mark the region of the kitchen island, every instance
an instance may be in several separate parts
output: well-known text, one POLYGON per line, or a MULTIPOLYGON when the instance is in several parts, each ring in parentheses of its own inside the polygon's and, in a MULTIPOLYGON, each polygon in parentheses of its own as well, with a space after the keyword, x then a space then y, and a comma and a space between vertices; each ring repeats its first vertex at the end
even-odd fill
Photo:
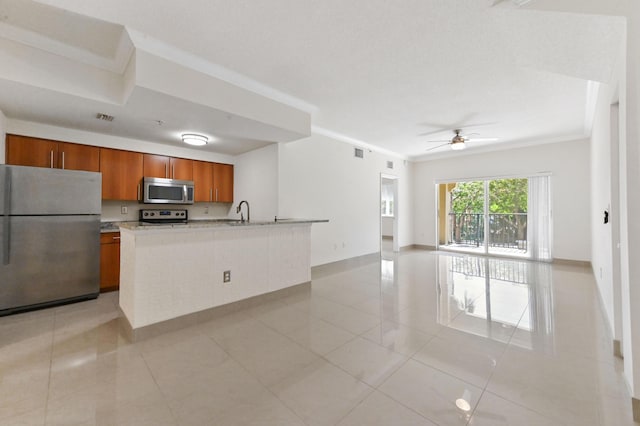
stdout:
POLYGON ((205 320, 217 313, 246 305, 247 300, 256 302, 256 298, 286 294, 287 289, 310 284, 310 230, 313 223, 327 220, 288 219, 268 222, 210 221, 195 221, 184 224, 145 225, 137 223, 127 223, 120 226, 121 237, 120 306, 126 320, 123 325, 129 337, 136 340, 205 320))

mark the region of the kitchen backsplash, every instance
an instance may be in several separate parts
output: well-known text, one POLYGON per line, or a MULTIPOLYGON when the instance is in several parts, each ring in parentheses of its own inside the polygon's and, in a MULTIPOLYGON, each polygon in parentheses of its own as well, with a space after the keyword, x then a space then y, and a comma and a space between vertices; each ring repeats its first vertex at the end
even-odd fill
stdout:
MULTIPOLYGON (((110 222, 121 221, 133 221, 138 220, 138 213, 141 208, 155 208, 160 209, 163 207, 156 205, 147 205, 136 202, 102 200, 102 213, 101 220, 110 222)), ((185 206, 181 205, 167 206, 167 208, 187 208, 190 219, 204 219, 227 218, 231 210, 232 204, 202 203, 185 206)))

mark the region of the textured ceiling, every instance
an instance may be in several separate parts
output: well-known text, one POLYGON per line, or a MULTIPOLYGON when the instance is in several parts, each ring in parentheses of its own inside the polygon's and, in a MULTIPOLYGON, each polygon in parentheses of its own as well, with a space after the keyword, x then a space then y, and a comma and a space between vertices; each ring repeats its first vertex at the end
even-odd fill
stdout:
MULTIPOLYGON (((413 158, 422 158, 431 146, 427 140, 448 138, 453 128, 462 127, 483 137, 498 137, 499 141, 474 144, 496 148, 521 143, 538 143, 582 137, 588 130, 588 113, 594 86, 588 82, 613 83, 624 30, 624 21, 618 17, 531 10, 537 0, 530 1, 526 8, 491 7, 492 0, 366 0, 354 1, 332 0, 192 0, 184 3, 173 0, 40 0, 46 4, 122 26, 213 65, 220 67, 310 107, 312 126, 413 158)), ((110 26, 106 26, 107 37, 117 37, 110 26)), ((103 32, 97 31, 88 37, 100 38, 103 32)), ((429 152, 434 156, 448 148, 429 152)))

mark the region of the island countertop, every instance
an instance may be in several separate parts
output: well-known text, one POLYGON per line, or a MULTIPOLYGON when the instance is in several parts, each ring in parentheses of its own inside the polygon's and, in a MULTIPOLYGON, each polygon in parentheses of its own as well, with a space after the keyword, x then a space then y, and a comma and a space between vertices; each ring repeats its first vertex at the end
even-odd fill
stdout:
POLYGON ((146 231, 168 229, 186 229, 209 228, 243 228, 248 227, 277 226, 297 224, 325 223, 330 221, 325 219, 312 219, 288 218, 286 219, 280 219, 268 221, 259 220, 250 222, 231 219, 194 220, 190 220, 186 223, 160 224, 147 224, 140 222, 124 222, 118 225, 120 229, 125 229, 135 231, 146 231))

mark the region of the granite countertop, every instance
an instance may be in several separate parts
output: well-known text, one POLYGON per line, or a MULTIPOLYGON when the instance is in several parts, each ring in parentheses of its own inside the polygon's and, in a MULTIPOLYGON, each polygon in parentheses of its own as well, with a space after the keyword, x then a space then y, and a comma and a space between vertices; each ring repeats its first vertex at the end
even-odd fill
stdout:
MULTIPOLYGON (((259 220, 248 222, 241 222, 240 220, 228 219, 190 220, 186 223, 162 224, 143 224, 140 222, 117 222, 117 226, 129 230, 140 230, 177 229, 202 228, 222 227, 226 228, 233 227, 275 226, 281 225, 315 223, 329 222, 329 220, 321 219, 306 219, 289 218, 268 221, 259 220)), ((114 232, 112 231, 101 231, 104 232, 114 232)))
POLYGON ((102 233, 115 232, 119 232, 119 224, 124 223, 126 222, 101 222, 100 231, 102 233))

